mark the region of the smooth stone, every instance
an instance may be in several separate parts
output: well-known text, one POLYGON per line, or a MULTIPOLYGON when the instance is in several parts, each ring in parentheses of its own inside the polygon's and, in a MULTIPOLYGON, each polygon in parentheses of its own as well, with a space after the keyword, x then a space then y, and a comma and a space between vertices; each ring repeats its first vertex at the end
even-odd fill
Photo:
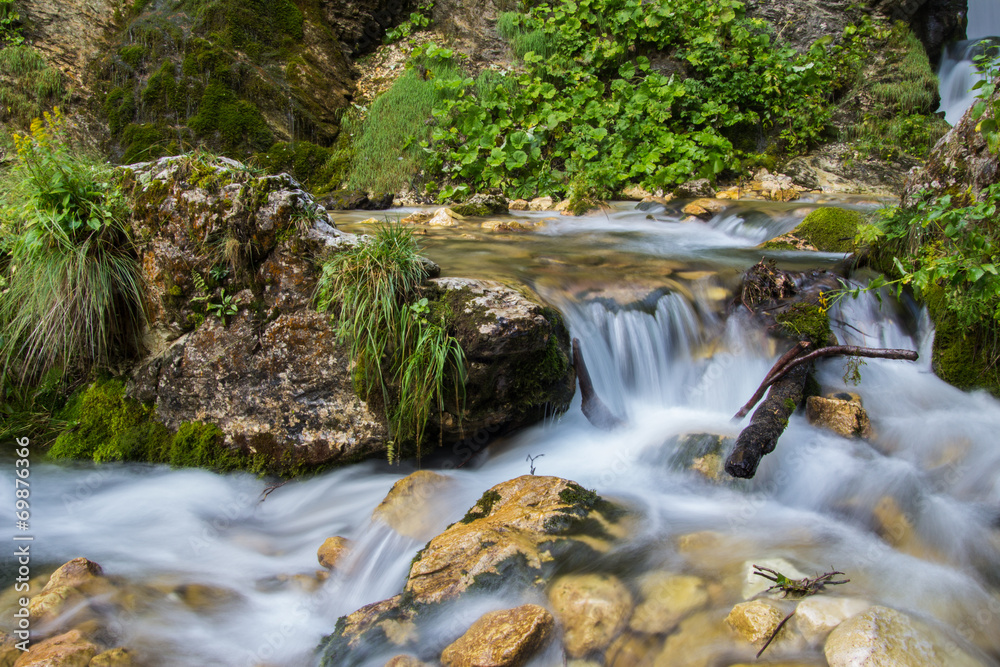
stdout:
POLYGON ((652 634, 666 633, 672 630, 685 616, 705 606, 709 599, 702 579, 694 576, 657 572, 645 576, 640 580, 639 585, 642 600, 635 610, 629 623, 629 628, 633 631, 652 634))
POLYGON ((816 595, 803 599, 797 606, 793 620, 798 631, 810 644, 817 644, 825 640, 829 633, 847 619, 864 612, 871 607, 871 603, 857 598, 844 598, 825 595, 816 595))
POLYGON ((385 524, 401 535, 420 541, 425 541, 434 536, 440 527, 439 512, 443 509, 439 494, 454 483, 449 477, 429 470, 419 470, 397 481, 380 504, 373 510, 372 519, 385 524))
POLYGON ((604 574, 572 574, 561 577, 553 582, 548 591, 549 601, 564 630, 564 645, 569 656, 579 658, 591 652, 605 649, 625 627, 632 609, 632 597, 627 587, 615 576, 604 574))
POLYGON ((479 618, 462 636, 443 651, 440 662, 446 667, 520 667, 545 646, 552 636, 554 628, 554 618, 548 610, 533 604, 527 604, 516 608, 490 612, 479 618))
POLYGON ((334 536, 326 539, 317 552, 318 561, 321 566, 328 569, 333 569, 349 552, 351 546, 351 542, 345 538, 338 536, 334 536))

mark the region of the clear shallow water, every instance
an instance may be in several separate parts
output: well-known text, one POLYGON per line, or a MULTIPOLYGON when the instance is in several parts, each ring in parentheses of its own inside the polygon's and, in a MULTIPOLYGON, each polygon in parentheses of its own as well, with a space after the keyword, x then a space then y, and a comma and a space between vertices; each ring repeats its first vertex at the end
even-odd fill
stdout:
MULTIPOLYGON (((580 220, 536 213, 525 218, 555 218, 535 232, 487 235, 474 220, 420 237, 427 253, 450 273, 524 279, 565 314, 573 335, 579 337, 598 391, 613 410, 628 418, 628 426, 611 434, 593 429, 579 411, 579 396, 567 414, 500 442, 458 470, 466 452, 444 451, 433 460, 456 482, 438 498, 437 531, 460 518, 489 486, 529 472, 528 454, 535 457, 536 474, 565 477, 633 507, 641 517, 627 543, 606 558, 630 585, 643 572, 660 569, 698 574, 721 591, 709 603, 723 613, 740 600, 738 576, 744 561, 782 556, 810 575, 836 566, 852 579, 840 593, 892 606, 929 620, 1000 656, 1000 536, 994 526, 1000 507, 1000 403, 985 395, 961 393, 930 374, 927 318, 910 304, 866 297, 838 302, 832 317, 843 342, 921 350, 919 363, 868 360, 858 387, 845 387, 843 361, 826 361, 818 369, 825 391, 848 388, 862 395, 877 434, 873 442, 849 441, 811 426, 797 413, 774 453, 765 457, 755 480, 716 484, 671 464, 670 438, 689 432, 739 433, 729 417, 746 401, 780 352, 728 302, 742 270, 758 260, 757 239, 789 230, 810 207, 754 204, 728 211, 709 223, 680 223, 666 211, 638 212, 623 203, 612 214, 580 220), (717 547, 691 557, 677 546, 677 537, 712 530, 717 547), (901 514, 890 526, 909 526, 901 539, 881 538, 879 518, 895 505, 901 514)), ((147 466, 52 465, 35 459, 32 469, 35 573, 81 555, 100 563, 108 573, 161 593, 118 619, 122 640, 159 665, 310 665, 312 649, 344 613, 400 592, 413 555, 424 545, 370 522, 371 511, 411 467, 369 462, 287 484, 260 501, 267 483, 252 477, 147 466), (348 537, 357 545, 344 570, 310 591, 288 580, 288 575, 315 575, 317 547, 332 534, 348 537), (233 591, 209 604, 184 603, 185 591, 198 583, 233 591)), ((835 265, 840 256, 779 252, 782 265, 795 268, 835 265)), ((500 597, 477 600, 469 618, 519 601, 500 597)), ((449 640, 465 629, 452 622, 438 629, 449 640)), ((0 497, 13 497, 11 475, 0 480, 0 497)), ((338 223, 356 232, 359 213, 349 213, 338 223)), ((13 522, 10 504, 2 504, 0 519, 13 522)), ((816 650, 798 656, 815 661, 816 650)))

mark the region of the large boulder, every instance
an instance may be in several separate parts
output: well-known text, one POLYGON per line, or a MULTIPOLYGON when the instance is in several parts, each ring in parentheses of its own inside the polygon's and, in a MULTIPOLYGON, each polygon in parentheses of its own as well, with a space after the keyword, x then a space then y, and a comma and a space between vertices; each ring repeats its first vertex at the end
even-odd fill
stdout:
POLYGON ((441 661, 445 667, 521 667, 551 640, 555 623, 551 613, 539 605, 527 604, 516 608, 489 612, 481 617, 458 639, 442 652, 441 661))
MULTIPOLYGON (((465 517, 431 540, 414 558, 402 594, 367 606, 339 620, 333 633, 321 644, 321 665, 344 667, 373 663, 407 651, 423 656, 446 648, 418 644, 420 638, 439 634, 432 630, 422 634, 422 625, 450 616, 453 606, 474 595, 502 590, 506 597, 528 592, 539 596, 555 573, 574 564, 592 563, 600 552, 609 550, 623 531, 621 509, 565 479, 527 475, 497 485, 487 491, 465 517)), ((472 646, 471 639, 452 650, 449 660, 456 660, 460 646, 472 646)), ((540 645, 544 640, 535 634, 544 622, 528 635, 540 645)))

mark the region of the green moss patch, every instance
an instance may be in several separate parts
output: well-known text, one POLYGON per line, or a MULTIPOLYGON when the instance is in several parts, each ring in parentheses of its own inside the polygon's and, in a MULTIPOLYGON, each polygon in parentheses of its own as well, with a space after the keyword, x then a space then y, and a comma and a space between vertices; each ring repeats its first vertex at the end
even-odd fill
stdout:
POLYGON ((854 241, 858 228, 864 223, 864 219, 859 212, 837 207, 825 207, 814 210, 793 230, 792 235, 802 239, 823 252, 851 252, 854 246, 854 241))
POLYGON ((826 346, 832 335, 828 316, 826 311, 818 305, 802 302, 794 304, 785 311, 776 315, 775 319, 781 326, 786 335, 795 339, 810 341, 816 348, 826 346))
POLYGON ((487 516, 491 513, 494 504, 502 499, 500 495, 497 491, 490 490, 484 493, 475 506, 461 519, 461 523, 467 524, 487 516))

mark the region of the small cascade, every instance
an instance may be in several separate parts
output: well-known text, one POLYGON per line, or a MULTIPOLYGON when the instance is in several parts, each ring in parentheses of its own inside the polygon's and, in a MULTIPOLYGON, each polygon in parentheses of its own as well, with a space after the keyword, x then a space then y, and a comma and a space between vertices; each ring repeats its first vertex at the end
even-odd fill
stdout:
POLYGON ((976 98, 971 88, 980 78, 974 64, 973 58, 983 52, 984 48, 996 44, 1000 34, 1000 4, 993 0, 968 0, 968 17, 967 40, 957 42, 948 46, 942 56, 938 74, 941 103, 939 111, 944 111, 946 121, 953 126, 957 124, 966 110, 970 108, 976 98))

